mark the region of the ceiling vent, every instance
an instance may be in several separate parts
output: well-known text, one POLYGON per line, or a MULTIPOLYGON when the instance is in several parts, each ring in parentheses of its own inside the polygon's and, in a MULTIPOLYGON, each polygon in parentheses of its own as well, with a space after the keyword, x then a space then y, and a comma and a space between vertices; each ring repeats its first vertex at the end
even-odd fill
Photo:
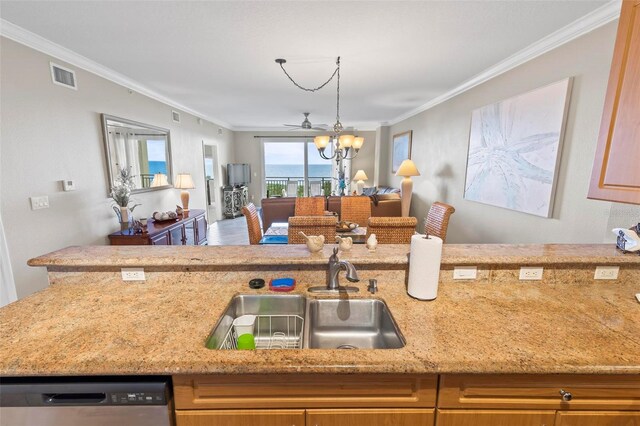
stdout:
POLYGON ((75 71, 61 66, 54 63, 50 62, 50 66, 52 79, 53 83, 58 85, 77 90, 77 83, 76 78, 75 71))
POLYGON ((172 118, 174 122, 179 123, 180 123, 180 114, 178 112, 174 111, 172 111, 172 118))

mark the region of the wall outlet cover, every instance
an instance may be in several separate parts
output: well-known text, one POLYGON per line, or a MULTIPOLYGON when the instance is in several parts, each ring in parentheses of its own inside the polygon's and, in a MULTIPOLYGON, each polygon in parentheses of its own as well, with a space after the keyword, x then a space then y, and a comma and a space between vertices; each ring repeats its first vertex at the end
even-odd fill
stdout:
POLYGON ((544 267, 520 267, 519 280, 542 280, 544 267))
POLYGON ((121 268, 121 272, 123 281, 144 281, 145 279, 144 268, 121 268))
POLYGON ((619 271, 619 266, 597 266, 595 271, 594 278, 596 280, 617 280, 619 271))
POLYGON ((30 197, 31 208, 32 210, 45 209, 50 207, 49 204, 48 196, 41 196, 37 197, 30 197))
POLYGON ((477 277, 477 266, 455 266, 453 273, 453 280, 475 280, 477 277))

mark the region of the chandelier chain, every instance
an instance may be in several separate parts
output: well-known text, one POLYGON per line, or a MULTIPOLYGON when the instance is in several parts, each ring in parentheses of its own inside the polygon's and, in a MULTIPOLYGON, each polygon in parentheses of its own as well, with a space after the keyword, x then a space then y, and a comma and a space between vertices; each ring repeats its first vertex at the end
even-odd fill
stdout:
POLYGON ((339 77, 340 59, 338 56, 337 64, 336 68, 328 80, 321 85, 315 88, 307 88, 302 86, 295 81, 284 68, 283 63, 279 63, 280 66, 284 73, 295 86, 302 90, 310 92, 315 92, 325 87, 328 83, 332 81, 336 74, 338 75, 338 86, 339 84, 339 77))

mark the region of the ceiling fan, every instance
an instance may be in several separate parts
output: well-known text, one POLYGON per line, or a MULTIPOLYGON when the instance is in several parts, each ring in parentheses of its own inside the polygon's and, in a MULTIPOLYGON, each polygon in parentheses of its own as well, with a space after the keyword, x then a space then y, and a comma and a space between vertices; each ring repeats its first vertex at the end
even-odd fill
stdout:
POLYGON ((317 126, 313 126, 311 122, 309 121, 308 116, 311 114, 305 111, 304 113, 303 113, 305 117, 302 123, 298 125, 284 124, 285 127, 290 127, 289 131, 296 130, 318 130, 323 131, 328 129, 328 125, 324 124, 321 124, 317 126))

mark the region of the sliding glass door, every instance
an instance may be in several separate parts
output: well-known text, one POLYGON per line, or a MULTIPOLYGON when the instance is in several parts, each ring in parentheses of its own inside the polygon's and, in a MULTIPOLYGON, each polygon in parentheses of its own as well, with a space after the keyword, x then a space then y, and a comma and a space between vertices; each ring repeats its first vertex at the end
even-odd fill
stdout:
POLYGON ((268 197, 286 196, 331 195, 331 182, 332 166, 331 162, 320 157, 312 141, 306 138, 293 138, 289 140, 277 139, 263 139, 263 167, 265 180, 264 185, 264 195, 268 197))

